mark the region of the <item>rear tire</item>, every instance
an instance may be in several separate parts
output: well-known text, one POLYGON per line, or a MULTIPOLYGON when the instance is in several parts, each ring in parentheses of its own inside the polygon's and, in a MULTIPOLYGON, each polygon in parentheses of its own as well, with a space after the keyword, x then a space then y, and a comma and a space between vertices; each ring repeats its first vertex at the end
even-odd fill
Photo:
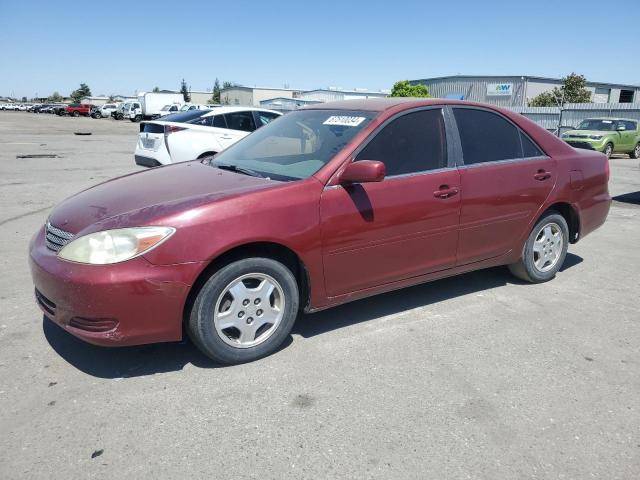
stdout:
POLYGON ((295 277, 289 269, 279 262, 269 258, 253 257, 235 261, 217 271, 207 280, 198 293, 191 309, 187 323, 187 331, 194 344, 206 355, 217 362, 225 364, 237 364, 253 361, 266 356, 276 351, 288 336, 296 319, 299 307, 299 291, 295 277))
POLYGON ((567 253, 569 237, 569 231, 566 221, 563 216, 554 211, 550 211, 537 222, 524 245, 522 257, 519 261, 509 266, 511 273, 522 280, 532 283, 541 283, 553 279, 563 264, 567 253))
POLYGON ((635 147, 633 151, 629 154, 630 158, 635 159, 636 159, 640 158, 640 142, 638 142, 635 147))

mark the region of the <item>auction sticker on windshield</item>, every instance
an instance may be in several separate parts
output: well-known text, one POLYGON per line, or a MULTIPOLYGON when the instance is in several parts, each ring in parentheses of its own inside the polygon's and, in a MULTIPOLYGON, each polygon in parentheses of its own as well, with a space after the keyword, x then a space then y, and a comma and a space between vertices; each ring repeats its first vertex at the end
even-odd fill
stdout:
POLYGON ((365 120, 365 117, 349 116, 332 116, 322 123, 325 125, 331 125, 348 126, 352 127, 357 126, 365 120))

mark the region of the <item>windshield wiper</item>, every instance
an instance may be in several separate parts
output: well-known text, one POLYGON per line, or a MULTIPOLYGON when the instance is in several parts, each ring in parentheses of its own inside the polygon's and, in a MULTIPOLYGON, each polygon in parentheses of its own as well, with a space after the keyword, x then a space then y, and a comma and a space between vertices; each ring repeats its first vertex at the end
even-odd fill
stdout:
POLYGON ((217 168, 247 175, 262 178, 266 178, 256 171, 235 165, 229 164, 213 163, 217 168))

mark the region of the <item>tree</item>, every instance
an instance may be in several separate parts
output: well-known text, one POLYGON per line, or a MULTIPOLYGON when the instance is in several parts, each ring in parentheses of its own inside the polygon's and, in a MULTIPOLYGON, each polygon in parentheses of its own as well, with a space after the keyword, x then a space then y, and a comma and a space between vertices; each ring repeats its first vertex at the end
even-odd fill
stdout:
POLYGON ((221 104, 220 91, 221 90, 219 81, 216 77, 214 84, 211 99, 207 102, 210 104, 221 104))
POLYGON ((591 100, 591 93, 586 87, 586 80, 584 76, 573 73, 563 78, 561 88, 555 87, 550 91, 541 93, 529 101, 529 106, 539 107, 542 106, 552 106, 561 107, 566 103, 589 103, 591 100))
POLYGON ((183 96, 184 101, 186 102, 190 102, 191 98, 189 93, 189 89, 185 80, 183 78, 181 84, 180 92, 183 96))
POLYGON ((155 86, 152 91, 155 93, 161 92, 160 91, 160 90, 158 86, 155 86))
POLYGON ((73 91, 70 95, 71 99, 76 103, 80 102, 82 98, 92 95, 91 91, 87 84, 83 83, 81 83, 79 88, 73 91))
POLYGON ((57 91, 54 91, 52 95, 50 95, 47 99, 47 101, 53 103, 57 103, 62 102, 63 98, 57 91))
POLYGON ((235 87, 240 86, 239 84, 235 82, 225 81, 223 83, 222 89, 232 88, 235 87))
POLYGON ((408 80, 402 80, 396 82, 393 86, 390 96, 393 97, 430 97, 428 89, 425 85, 418 84, 413 86, 408 80))

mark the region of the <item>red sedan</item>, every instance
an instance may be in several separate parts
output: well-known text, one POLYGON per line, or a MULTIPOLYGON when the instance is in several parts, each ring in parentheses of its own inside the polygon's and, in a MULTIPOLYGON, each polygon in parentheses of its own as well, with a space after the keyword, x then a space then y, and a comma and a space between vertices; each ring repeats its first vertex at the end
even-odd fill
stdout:
POLYGON ((184 328, 203 353, 224 364, 250 361, 272 353, 287 337, 300 310, 312 312, 371 295, 482 268, 506 264, 517 277, 533 283, 552 279, 563 264, 568 247, 604 223, 610 207, 608 160, 602 153, 576 150, 518 114, 492 106, 450 100, 378 99, 321 104, 284 115, 213 158, 166 166, 108 181, 71 197, 56 207, 30 244, 30 260, 37 301, 47 317, 72 334, 94 344, 112 346, 181 340, 184 328))

